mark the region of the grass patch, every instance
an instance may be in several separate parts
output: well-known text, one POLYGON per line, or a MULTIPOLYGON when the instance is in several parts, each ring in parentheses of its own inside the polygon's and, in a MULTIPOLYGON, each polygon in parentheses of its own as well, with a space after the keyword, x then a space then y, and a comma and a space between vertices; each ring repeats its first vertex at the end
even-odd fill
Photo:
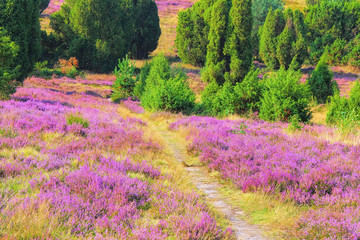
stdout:
POLYGON ((66 121, 69 126, 73 124, 77 124, 82 125, 83 128, 87 128, 89 127, 89 123, 88 120, 84 119, 82 116, 78 115, 75 115, 71 114, 67 117, 66 121))

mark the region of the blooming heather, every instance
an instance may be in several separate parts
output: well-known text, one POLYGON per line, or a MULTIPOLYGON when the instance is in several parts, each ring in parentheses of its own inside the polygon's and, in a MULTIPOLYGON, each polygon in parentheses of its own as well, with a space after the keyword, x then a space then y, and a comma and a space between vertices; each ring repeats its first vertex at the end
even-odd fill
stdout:
MULTIPOLYGON (((9 101, 0 101, 0 219, 1 237, 8 239, 185 239, 231 239, 231 231, 221 229, 199 196, 194 193, 184 193, 168 182, 171 176, 161 174, 159 170, 143 157, 148 153, 154 154, 162 152, 162 146, 144 136, 145 121, 134 118, 125 119, 118 115, 118 105, 108 101, 100 91, 96 94, 88 94, 89 89, 100 89, 109 90, 111 85, 108 81, 72 80, 67 78, 47 80, 30 77, 9 101)), ((136 112, 142 112, 138 103, 130 100, 123 104, 136 112)))
MULTIPOLYGON (((284 200, 291 199, 300 205, 306 205, 311 206, 313 210, 309 211, 299 222, 299 230, 296 234, 298 238, 315 239, 323 238, 336 239, 356 239, 360 237, 360 225, 358 220, 360 216, 360 197, 359 193, 360 187, 360 146, 350 146, 338 143, 331 143, 314 137, 306 132, 296 135, 286 135, 282 129, 288 125, 281 123, 269 123, 261 121, 239 120, 240 121, 221 120, 205 117, 192 117, 176 121, 170 128, 174 129, 184 127, 189 129, 191 142, 189 146, 189 151, 200 155, 200 159, 210 168, 220 172, 223 177, 228 179, 245 192, 258 191, 280 195, 284 200)), ((321 126, 319 131, 323 131, 321 126)))

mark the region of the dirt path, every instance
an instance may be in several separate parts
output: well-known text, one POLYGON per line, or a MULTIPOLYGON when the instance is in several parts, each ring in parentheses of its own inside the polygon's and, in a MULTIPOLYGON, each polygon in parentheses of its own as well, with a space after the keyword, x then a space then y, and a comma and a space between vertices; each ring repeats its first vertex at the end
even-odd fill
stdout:
MULTIPOLYGON (((213 205, 217 210, 225 215, 232 223, 231 227, 235 233, 237 239, 245 239, 258 240, 265 239, 262 235, 262 231, 255 226, 249 224, 243 220, 245 214, 239 209, 238 209, 226 202, 226 200, 224 196, 220 194, 219 189, 222 187, 220 183, 210 176, 206 168, 204 167, 187 167, 183 164, 188 172, 192 182, 199 190, 203 192, 205 197, 206 201, 213 205)), ((179 142, 174 133, 168 130, 160 130, 159 132, 162 137, 170 150, 176 159, 180 162, 184 163, 189 156, 186 151, 186 147, 184 143, 179 142)))

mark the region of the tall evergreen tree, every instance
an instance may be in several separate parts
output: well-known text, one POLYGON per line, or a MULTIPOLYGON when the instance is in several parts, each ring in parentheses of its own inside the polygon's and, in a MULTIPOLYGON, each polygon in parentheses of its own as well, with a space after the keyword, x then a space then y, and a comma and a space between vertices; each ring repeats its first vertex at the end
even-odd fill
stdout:
POLYGON ((219 85, 223 84, 225 80, 224 78, 226 63, 224 52, 227 31, 226 31, 228 23, 227 24, 229 9, 229 5, 228 0, 218 0, 214 5, 212 9, 211 16, 211 20, 209 36, 209 43, 207 47, 206 64, 204 72, 202 75, 204 81, 209 82, 216 80, 219 85))
POLYGON ((226 57, 230 60, 227 69, 229 73, 226 78, 228 78, 232 83, 241 82, 246 75, 248 73, 252 63, 252 46, 251 42, 252 20, 252 14, 251 10, 252 2, 251 0, 233 0, 229 15, 227 38, 224 51, 226 57))
POLYGON ((8 98, 11 94, 15 92, 15 83, 14 79, 16 79, 19 74, 20 66, 15 66, 16 62, 16 58, 19 50, 19 46, 12 42, 10 38, 4 29, 0 28, 0 99, 4 99, 8 98))
POLYGON ((158 45, 158 41, 160 37, 161 33, 159 22, 158 10, 157 6, 155 2, 151 0, 140 0, 138 1, 133 1, 137 3, 134 7, 134 30, 133 37, 131 43, 131 47, 130 51, 132 57, 139 59, 147 58, 150 52, 154 51, 158 45))
POLYGON ((12 41, 13 41, 20 47, 19 54, 14 62, 14 64, 21 66, 21 71, 18 76, 18 80, 23 79, 33 68, 36 61, 40 55, 41 48, 40 47, 40 29, 39 18, 40 0, 0 0, 0 26, 6 30, 12 41))
POLYGON ((282 31, 285 25, 285 21, 282 13, 279 9, 274 11, 270 9, 267 16, 266 20, 262 29, 260 40, 259 52, 262 59, 268 67, 272 69, 276 69, 280 67, 280 65, 276 55, 277 55, 277 37, 282 31))

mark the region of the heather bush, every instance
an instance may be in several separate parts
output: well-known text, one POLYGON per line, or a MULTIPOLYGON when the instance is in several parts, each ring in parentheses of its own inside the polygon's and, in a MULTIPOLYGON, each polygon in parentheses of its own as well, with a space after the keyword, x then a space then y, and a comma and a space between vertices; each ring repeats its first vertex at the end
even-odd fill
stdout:
POLYGON ((186 77, 186 75, 179 70, 171 71, 170 66, 164 55, 160 55, 155 57, 152 63, 141 98, 140 98, 145 109, 153 111, 166 110, 172 112, 189 112, 194 105, 195 99, 195 95, 189 87, 186 77))
POLYGON ((263 94, 261 98, 260 109, 260 118, 269 121, 283 121, 287 122, 290 121, 292 116, 297 115, 301 122, 308 122, 311 117, 311 113, 309 105, 309 99, 312 93, 307 85, 299 82, 301 77, 301 73, 292 69, 286 70, 282 67, 279 71, 274 73, 267 77, 265 77, 263 94))
POLYGON ((132 96, 136 81, 137 80, 135 74, 135 62, 131 62, 131 61, 126 54, 126 57, 121 60, 119 58, 119 62, 117 67, 115 67, 114 74, 116 78, 115 82, 112 86, 113 91, 112 98, 115 101, 120 98, 125 98, 130 97, 132 96))
POLYGON ((335 95, 333 94, 339 91, 339 89, 337 83, 333 78, 334 78, 334 74, 333 73, 329 68, 325 61, 320 61, 317 66, 315 70, 311 73, 311 75, 307 80, 307 84, 308 84, 313 95, 319 103, 325 103, 328 99, 329 97, 335 95))
POLYGON ((16 88, 16 84, 15 79, 19 76, 20 72, 20 66, 14 67, 15 66, 19 50, 19 46, 11 40, 6 31, 0 27, 0 99, 4 99, 8 98, 11 94, 15 92, 16 88))

